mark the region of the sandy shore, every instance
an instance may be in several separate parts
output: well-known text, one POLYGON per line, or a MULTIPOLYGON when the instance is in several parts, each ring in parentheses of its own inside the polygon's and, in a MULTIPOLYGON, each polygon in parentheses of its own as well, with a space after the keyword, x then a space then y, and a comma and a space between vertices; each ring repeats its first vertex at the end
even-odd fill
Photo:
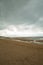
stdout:
POLYGON ((4 39, 0 39, 0 65, 43 65, 43 44, 35 44, 24 42, 26 43, 17 41, 9 40, 5 39, 7 40, 4 39))

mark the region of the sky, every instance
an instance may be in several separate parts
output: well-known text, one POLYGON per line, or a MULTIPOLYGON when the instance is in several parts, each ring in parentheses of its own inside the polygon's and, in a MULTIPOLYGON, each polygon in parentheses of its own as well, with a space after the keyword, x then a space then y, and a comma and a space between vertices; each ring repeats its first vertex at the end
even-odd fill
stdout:
POLYGON ((24 37, 22 36, 43 36, 43 0, 0 0, 0 36, 14 37, 18 37, 17 36, 19 37, 20 36, 24 37))

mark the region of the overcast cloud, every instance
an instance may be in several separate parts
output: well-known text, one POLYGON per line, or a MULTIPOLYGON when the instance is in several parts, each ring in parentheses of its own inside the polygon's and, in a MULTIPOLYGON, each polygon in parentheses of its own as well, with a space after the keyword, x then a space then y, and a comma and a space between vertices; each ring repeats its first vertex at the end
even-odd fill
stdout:
POLYGON ((0 0, 0 36, 43 36, 43 0, 0 0))

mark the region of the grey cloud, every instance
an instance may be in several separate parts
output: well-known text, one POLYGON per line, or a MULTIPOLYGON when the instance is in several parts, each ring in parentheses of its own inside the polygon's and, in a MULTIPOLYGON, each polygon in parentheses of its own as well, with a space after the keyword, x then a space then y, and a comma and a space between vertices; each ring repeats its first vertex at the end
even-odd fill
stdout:
POLYGON ((16 25, 14 24, 25 24, 23 23, 33 24, 37 27, 41 27, 39 28, 43 29, 43 21, 39 21, 40 18, 43 17, 43 0, 0 0, 0 23, 1 21, 0 25, 0 29, 4 27, 5 25, 4 24, 6 24, 6 27, 8 22, 8 26, 10 24, 16 25), (4 22, 5 22, 6 23, 4 23, 4 22), (2 24, 1 25, 1 23, 2 23, 2 24))

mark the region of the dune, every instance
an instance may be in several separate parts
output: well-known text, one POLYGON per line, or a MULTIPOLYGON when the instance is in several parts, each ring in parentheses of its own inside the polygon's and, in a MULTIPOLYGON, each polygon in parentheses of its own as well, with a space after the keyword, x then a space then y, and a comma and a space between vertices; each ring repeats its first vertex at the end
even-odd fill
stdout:
POLYGON ((28 42, 29 43, 25 42, 26 43, 19 41, 14 41, 10 39, 9 40, 5 39, 0 39, 0 65, 43 65, 43 44, 36 44, 30 43, 28 42))

